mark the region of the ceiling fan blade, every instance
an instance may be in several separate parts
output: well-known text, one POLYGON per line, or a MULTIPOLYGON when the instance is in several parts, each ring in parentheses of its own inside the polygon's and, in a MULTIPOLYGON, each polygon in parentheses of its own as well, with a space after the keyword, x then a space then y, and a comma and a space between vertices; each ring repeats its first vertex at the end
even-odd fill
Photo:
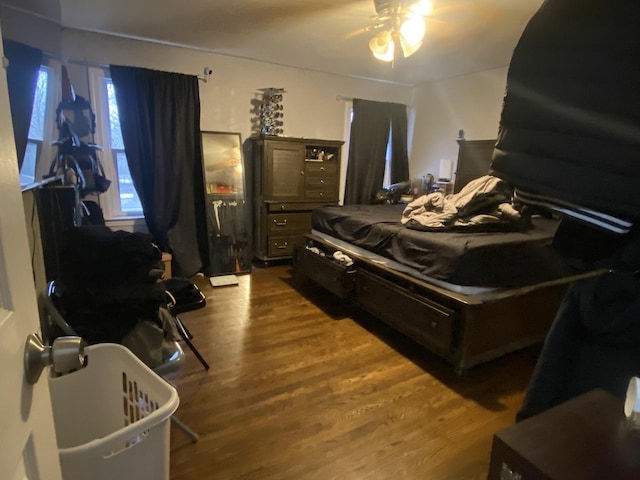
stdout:
POLYGON ((421 40, 417 43, 412 43, 408 41, 403 35, 399 35, 399 42, 404 58, 408 57, 412 55, 421 47, 423 42, 421 40))

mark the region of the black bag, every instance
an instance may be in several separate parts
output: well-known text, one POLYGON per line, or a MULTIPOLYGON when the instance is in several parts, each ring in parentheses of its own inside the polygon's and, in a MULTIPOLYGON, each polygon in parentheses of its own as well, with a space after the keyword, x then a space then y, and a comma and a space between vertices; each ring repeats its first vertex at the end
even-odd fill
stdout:
POLYGON ((95 151, 101 148, 96 145, 80 142, 76 146, 72 136, 58 145, 59 149, 59 153, 53 161, 50 167, 49 174, 44 177, 63 176, 63 182, 68 185, 79 185, 82 198, 88 194, 101 193, 106 192, 111 185, 111 181, 106 178, 103 167, 98 158, 95 151))
POLYGON ((103 167, 96 154, 96 150, 101 148, 96 145, 81 143, 75 150, 73 155, 76 160, 84 178, 85 184, 82 190, 83 195, 91 193, 103 193, 107 191, 112 182, 106 178, 103 167))

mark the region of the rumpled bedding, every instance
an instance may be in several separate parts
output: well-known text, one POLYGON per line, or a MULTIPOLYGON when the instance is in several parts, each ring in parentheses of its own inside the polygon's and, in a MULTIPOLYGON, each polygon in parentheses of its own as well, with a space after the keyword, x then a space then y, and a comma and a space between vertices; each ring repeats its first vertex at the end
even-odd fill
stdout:
POLYGON ((513 188, 503 180, 494 176, 486 175, 470 181, 458 194, 443 195, 440 191, 421 196, 407 205, 402 214, 401 223, 408 228, 425 231, 440 230, 464 230, 468 229, 479 230, 518 230, 523 228, 523 220, 519 211, 512 206, 513 188))

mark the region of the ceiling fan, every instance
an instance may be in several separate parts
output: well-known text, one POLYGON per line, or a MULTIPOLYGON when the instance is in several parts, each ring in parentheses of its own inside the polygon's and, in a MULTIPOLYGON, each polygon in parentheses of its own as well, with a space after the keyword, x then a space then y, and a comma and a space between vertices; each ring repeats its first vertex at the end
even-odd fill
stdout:
POLYGON ((369 42, 369 48, 377 59, 387 62, 393 62, 397 56, 409 57, 421 47, 426 29, 426 22, 425 17, 432 12, 432 4, 430 0, 374 0, 376 15, 374 23, 364 30, 369 31, 379 31, 369 42))

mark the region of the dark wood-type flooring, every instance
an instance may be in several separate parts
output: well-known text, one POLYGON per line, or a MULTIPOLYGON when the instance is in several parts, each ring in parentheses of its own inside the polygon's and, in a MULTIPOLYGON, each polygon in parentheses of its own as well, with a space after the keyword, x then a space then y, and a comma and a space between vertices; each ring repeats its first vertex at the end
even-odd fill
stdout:
POLYGON ((187 359, 183 368, 170 376, 180 394, 179 418, 200 434, 200 440, 193 445, 180 429, 171 426, 171 480, 236 479, 284 480, 291 479, 345 480, 418 479, 485 479, 487 474, 493 433, 512 424, 536 360, 538 348, 515 353, 473 369, 464 377, 455 377, 452 367, 363 312, 349 309, 336 298, 306 282, 295 280, 289 264, 266 268, 254 268, 250 275, 239 276, 240 286, 212 288, 205 277, 196 280, 207 298, 207 307, 179 315, 194 335, 195 345, 212 366, 207 373, 185 345, 187 359))

